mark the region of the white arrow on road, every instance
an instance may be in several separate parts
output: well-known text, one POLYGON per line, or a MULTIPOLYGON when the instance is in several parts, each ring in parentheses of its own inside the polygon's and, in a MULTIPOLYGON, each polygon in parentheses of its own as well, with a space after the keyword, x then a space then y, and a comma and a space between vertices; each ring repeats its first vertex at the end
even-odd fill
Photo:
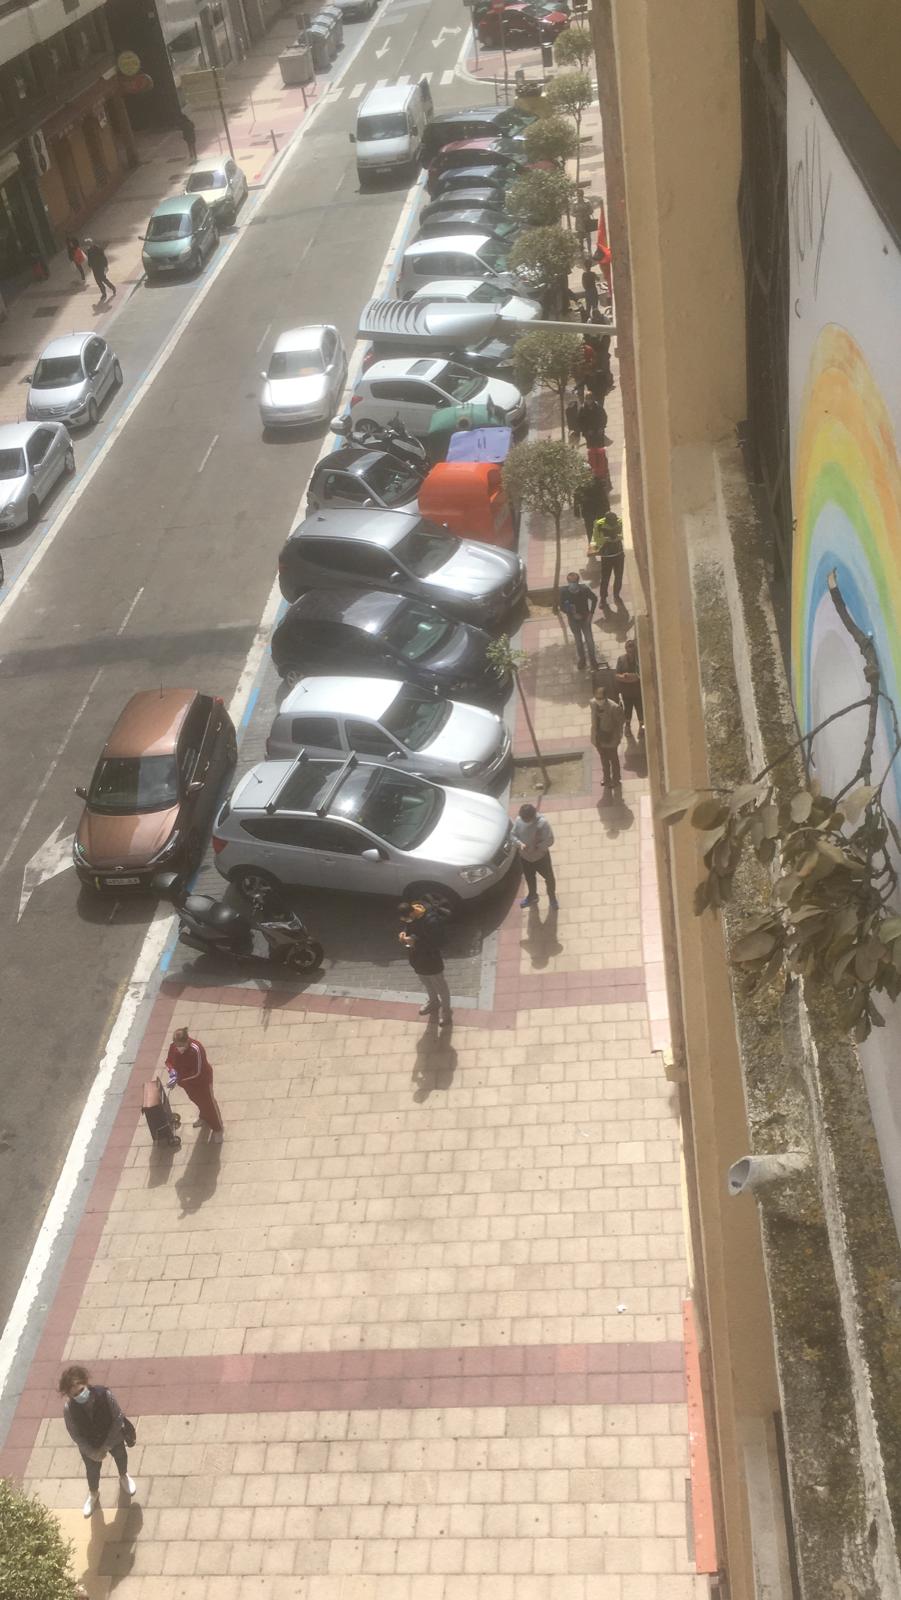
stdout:
POLYGON ((386 54, 389 48, 391 40, 391 36, 388 36, 383 45, 375 50, 375 55, 379 60, 386 54))
POLYGON ((445 36, 454 36, 459 35, 462 31, 462 27, 442 27, 438 35, 433 41, 433 46, 436 48, 441 45, 445 36))
POLYGON ((60 838, 61 829, 66 825, 64 819, 31 858, 25 867, 17 919, 20 920, 32 894, 40 885, 72 866, 72 851, 74 832, 60 838))

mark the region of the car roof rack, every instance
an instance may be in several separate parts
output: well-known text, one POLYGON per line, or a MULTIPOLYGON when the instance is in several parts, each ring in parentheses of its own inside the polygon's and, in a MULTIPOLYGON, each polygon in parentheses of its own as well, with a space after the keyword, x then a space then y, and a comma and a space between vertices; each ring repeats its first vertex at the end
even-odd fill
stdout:
POLYGON ((301 764, 310 759, 307 750, 303 747, 290 765, 287 771, 271 796, 264 806, 264 811, 271 816, 278 808, 278 801, 286 786, 301 764))
POLYGON ((358 758, 355 752, 351 752, 333 780, 323 799, 316 808, 317 816, 322 817, 326 815, 333 801, 346 778, 358 763, 358 758))

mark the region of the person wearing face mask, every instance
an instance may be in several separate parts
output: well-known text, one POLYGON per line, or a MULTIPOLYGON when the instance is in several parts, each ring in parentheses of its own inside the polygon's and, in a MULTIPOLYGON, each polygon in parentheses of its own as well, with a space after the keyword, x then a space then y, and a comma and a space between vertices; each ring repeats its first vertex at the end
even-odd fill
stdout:
POLYGON ((592 620, 598 601, 592 589, 581 581, 579 573, 574 571, 567 574, 567 582, 560 592, 560 608, 566 617, 576 648, 578 668, 584 669, 586 664, 586 653, 592 668, 597 665, 596 653, 591 628, 592 620))
MULTIPOLYGON (((130 1427, 115 1396, 105 1387, 91 1384, 85 1367, 74 1365, 63 1370, 58 1385, 59 1394, 65 1395, 64 1420, 67 1431, 78 1447, 85 1465, 89 1493, 83 1507, 83 1515, 90 1518, 98 1503, 101 1464, 107 1454, 111 1454, 119 1473, 121 1491, 130 1498, 136 1494, 136 1483, 128 1472, 127 1452, 124 1437, 130 1427)), ((129 1442, 134 1442, 133 1430, 129 1442)))
POLYGON ((193 1127, 206 1126, 211 1132, 213 1144, 223 1143, 223 1124, 218 1105, 213 1094, 213 1073, 203 1045, 197 1040, 191 1038, 185 1026, 175 1030, 166 1060, 169 1087, 181 1087, 197 1108, 198 1116, 193 1127))

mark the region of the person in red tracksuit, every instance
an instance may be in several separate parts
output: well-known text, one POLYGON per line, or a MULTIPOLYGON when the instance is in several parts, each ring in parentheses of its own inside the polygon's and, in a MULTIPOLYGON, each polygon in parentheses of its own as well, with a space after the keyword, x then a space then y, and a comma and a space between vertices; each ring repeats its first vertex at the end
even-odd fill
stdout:
POLYGON ((194 1127, 206 1126, 210 1129, 213 1143, 221 1143, 223 1139, 223 1125, 221 1115, 212 1091, 213 1075, 203 1044, 190 1037, 187 1028, 181 1027, 175 1030, 165 1063, 169 1071, 169 1087, 181 1087, 197 1108, 199 1115, 194 1127))

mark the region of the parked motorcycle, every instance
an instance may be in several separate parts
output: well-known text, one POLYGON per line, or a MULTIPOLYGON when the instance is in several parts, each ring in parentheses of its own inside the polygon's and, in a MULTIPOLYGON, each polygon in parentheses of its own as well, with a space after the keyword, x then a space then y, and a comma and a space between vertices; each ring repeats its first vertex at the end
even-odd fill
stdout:
POLYGON ((330 425, 331 431, 343 437, 347 443, 382 450, 394 456, 410 468, 425 476, 431 465, 424 445, 408 431, 398 415, 385 425, 370 420, 365 426, 355 423, 350 415, 346 414, 333 419, 330 425))
POLYGON ((254 934, 259 933, 265 941, 269 958, 277 965, 293 972, 306 974, 321 966, 324 954, 322 945, 314 939, 298 914, 284 904, 276 890, 265 890, 255 895, 250 902, 252 909, 249 914, 208 895, 186 893, 182 879, 175 873, 159 873, 154 879, 153 888, 177 908, 179 915, 179 942, 205 954, 222 955, 241 961, 254 956, 254 934))

